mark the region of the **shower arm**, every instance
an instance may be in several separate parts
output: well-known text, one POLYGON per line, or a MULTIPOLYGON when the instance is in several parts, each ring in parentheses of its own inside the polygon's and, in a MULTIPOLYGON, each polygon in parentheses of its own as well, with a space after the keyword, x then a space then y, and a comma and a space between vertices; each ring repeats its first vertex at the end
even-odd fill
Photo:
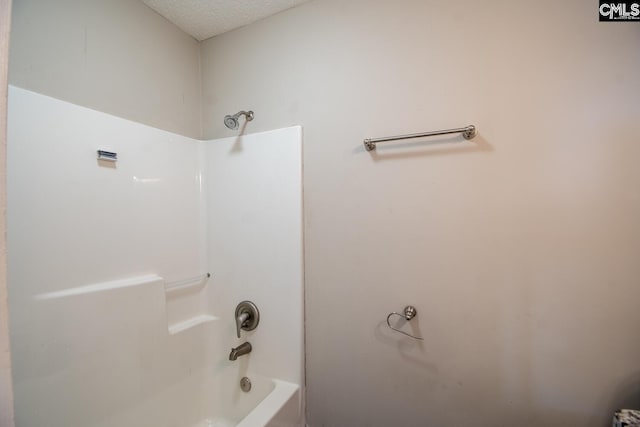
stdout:
POLYGON ((252 121, 254 117, 254 112, 252 111, 241 111, 232 116, 236 119, 237 119, 242 115, 244 115, 247 121, 252 121))
POLYGON ((254 118, 254 112, 250 110, 251 111, 245 111, 243 110, 233 115, 228 115, 224 117, 224 123, 227 128, 234 130, 238 129, 239 125, 239 117, 243 115, 245 116, 246 122, 252 121, 254 118))

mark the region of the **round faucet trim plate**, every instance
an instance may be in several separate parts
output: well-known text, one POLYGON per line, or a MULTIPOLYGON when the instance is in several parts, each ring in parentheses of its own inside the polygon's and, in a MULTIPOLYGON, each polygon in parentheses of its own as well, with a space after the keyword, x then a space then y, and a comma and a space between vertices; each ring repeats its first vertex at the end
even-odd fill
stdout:
POLYGON ((246 313, 249 315, 245 322, 241 326, 240 324, 240 329, 247 331, 251 331, 255 329, 258 325, 260 320, 260 316, 259 311, 257 307, 253 302, 249 301, 243 301, 236 306, 235 315, 237 320, 241 314, 246 313))

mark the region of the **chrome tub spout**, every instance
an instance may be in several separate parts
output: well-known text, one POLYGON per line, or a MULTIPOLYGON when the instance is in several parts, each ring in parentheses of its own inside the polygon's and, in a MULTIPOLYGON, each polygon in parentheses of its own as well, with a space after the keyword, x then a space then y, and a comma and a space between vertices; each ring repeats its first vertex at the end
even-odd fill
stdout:
POLYGON ((233 361, 237 360, 238 356, 241 356, 249 353, 252 351, 252 347, 250 343, 246 342, 235 348, 232 348, 229 356, 229 360, 233 361))

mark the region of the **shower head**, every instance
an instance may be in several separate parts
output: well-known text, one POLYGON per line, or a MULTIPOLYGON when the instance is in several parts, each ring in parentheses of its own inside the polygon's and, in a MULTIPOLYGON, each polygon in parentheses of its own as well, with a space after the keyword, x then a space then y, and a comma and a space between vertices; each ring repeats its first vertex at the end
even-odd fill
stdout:
POLYGON ((224 123, 227 128, 234 130, 238 129, 239 126, 238 119, 232 116, 228 115, 224 117, 224 123))
POLYGON ((224 119, 224 123, 226 127, 233 130, 237 130, 239 127, 239 116, 244 115, 247 121, 252 121, 254 117, 253 111, 240 111, 232 116, 227 114, 224 119))

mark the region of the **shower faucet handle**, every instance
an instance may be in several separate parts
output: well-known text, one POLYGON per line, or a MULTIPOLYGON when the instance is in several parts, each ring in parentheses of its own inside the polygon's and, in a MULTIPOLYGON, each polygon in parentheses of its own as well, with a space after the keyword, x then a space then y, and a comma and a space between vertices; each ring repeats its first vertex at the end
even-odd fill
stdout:
POLYGON ((244 312, 239 315, 236 316, 236 325, 237 337, 239 338, 241 337, 240 332, 241 328, 245 325, 246 321, 250 318, 250 314, 248 312, 244 312))
POLYGON ((243 301, 236 306, 235 315, 237 337, 240 338, 240 329, 248 331, 254 330, 258 326, 260 318, 259 311, 257 307, 253 302, 249 301, 243 301))

